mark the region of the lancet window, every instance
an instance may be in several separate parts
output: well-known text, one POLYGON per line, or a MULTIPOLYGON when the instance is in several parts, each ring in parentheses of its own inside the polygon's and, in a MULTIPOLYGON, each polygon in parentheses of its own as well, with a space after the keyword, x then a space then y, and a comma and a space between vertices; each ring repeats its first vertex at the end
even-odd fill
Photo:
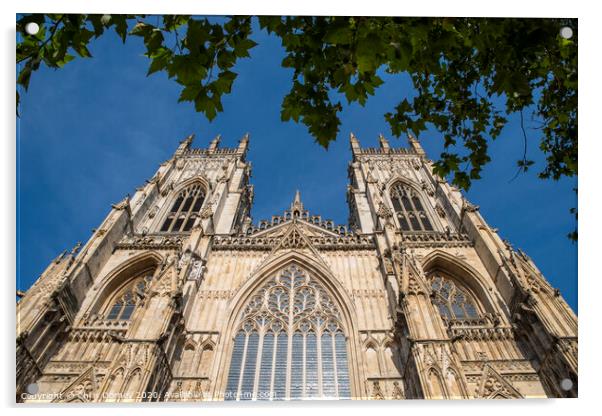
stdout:
POLYGON ((418 194, 411 188, 401 183, 397 183, 392 189, 391 194, 392 201, 396 216, 399 222, 399 225, 403 231, 433 231, 433 226, 418 194))
POLYGON ((204 190, 200 184, 195 184, 181 191, 174 202, 161 228, 161 232, 187 232, 191 230, 197 217, 198 217, 205 198, 204 190))

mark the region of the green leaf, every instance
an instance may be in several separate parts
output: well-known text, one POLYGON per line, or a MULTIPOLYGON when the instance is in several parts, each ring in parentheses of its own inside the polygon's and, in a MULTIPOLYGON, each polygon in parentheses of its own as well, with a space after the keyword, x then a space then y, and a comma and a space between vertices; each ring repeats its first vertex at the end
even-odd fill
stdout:
POLYGON ((128 31, 127 17, 124 15, 114 14, 116 15, 111 15, 111 21, 115 26, 115 30, 125 44, 128 31))
POLYGON ((149 56, 153 59, 152 60, 147 73, 147 76, 159 71, 166 69, 170 62, 172 57, 172 53, 170 49, 166 48, 160 48, 155 51, 154 55, 149 56))
POLYGON ((246 38, 244 38, 237 42, 234 47, 234 54, 238 57, 248 57, 250 56, 248 52, 248 50, 256 46, 257 44, 256 42, 250 39, 246 38))
POLYGON ((189 85, 187 86, 182 90, 178 100, 178 102, 189 101, 195 101, 197 98, 202 88, 201 84, 196 84, 194 85, 189 85))
POLYGON ((348 24, 344 24, 344 25, 334 28, 328 31, 324 37, 325 43, 336 45, 346 45, 351 43, 352 39, 353 33, 348 24))

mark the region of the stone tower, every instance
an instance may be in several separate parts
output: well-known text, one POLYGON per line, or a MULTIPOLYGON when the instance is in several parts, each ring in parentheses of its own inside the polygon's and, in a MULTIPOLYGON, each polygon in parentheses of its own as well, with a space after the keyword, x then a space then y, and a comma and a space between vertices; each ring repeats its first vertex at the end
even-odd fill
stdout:
POLYGON ((338 225, 306 210, 298 191, 285 213, 254 223, 251 217, 253 188, 249 183, 251 165, 246 159, 249 137, 244 135, 237 148, 219 148, 219 135, 204 149, 191 148, 192 136, 182 141, 176 151, 136 193, 115 205, 87 243, 57 257, 17 304, 17 402, 108 402, 352 398, 357 399, 574 397, 577 393, 577 318, 557 291, 550 286, 528 256, 504 242, 460 192, 435 175, 418 141, 410 136, 408 148, 392 148, 382 135, 379 149, 365 148, 351 135, 352 160, 349 167, 348 201, 350 210, 349 225, 338 225))

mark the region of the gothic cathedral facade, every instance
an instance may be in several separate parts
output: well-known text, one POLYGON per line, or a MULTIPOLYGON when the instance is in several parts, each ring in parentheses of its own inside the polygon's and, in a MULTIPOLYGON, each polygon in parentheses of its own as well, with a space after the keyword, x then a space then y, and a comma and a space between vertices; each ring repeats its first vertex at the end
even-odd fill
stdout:
POLYGON ((342 399, 451 399, 577 397, 577 318, 557 290, 552 288, 530 258, 500 238, 471 203, 455 188, 433 173, 432 164, 416 139, 410 136, 408 148, 394 148, 380 135, 380 148, 363 148, 352 133, 347 199, 350 213, 349 225, 337 225, 307 211, 298 192, 286 212, 255 224, 251 218, 253 187, 249 182, 252 167, 246 159, 249 137, 243 137, 236 148, 220 148, 218 136, 205 149, 192 148, 192 136, 182 141, 175 152, 142 187, 115 206, 85 244, 57 257, 17 303, 17 402, 120 402, 337 398, 342 399))

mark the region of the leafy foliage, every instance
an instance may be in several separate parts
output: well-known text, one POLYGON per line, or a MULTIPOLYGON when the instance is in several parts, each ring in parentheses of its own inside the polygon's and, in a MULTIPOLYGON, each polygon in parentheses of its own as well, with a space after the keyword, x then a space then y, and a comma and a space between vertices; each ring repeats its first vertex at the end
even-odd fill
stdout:
MULTIPOLYGON (((28 22, 38 23, 41 29, 35 36, 25 35, 17 47, 17 63, 23 63, 16 83, 27 90, 32 72, 38 69, 42 62, 52 68, 59 68, 75 58, 69 51, 85 58, 92 56, 87 46, 91 39, 99 37, 108 29, 113 28, 125 43, 128 36, 142 37, 146 50, 146 56, 151 60, 147 76, 162 70, 183 87, 178 101, 189 101, 194 103, 196 111, 201 112, 211 121, 222 110, 221 95, 230 93, 237 74, 229 70, 236 64, 237 59, 249 56, 249 50, 257 44, 248 37, 251 33, 251 17, 233 16, 223 24, 212 23, 206 18, 194 18, 190 16, 173 15, 163 16, 160 23, 154 25, 143 15, 28 15, 17 21, 18 30, 22 31, 28 22), (167 45, 173 40, 175 47, 167 45)), ((20 97, 17 92, 17 106, 20 97)))
MULTIPOLYGON (((304 123, 319 144, 325 147, 338 135, 343 104, 336 97, 363 105, 383 82, 378 73, 409 74, 414 87, 385 118, 396 136, 411 132, 417 135, 431 126, 443 133, 444 150, 435 164, 436 173, 442 176, 452 174, 454 184, 465 190, 481 177, 482 169, 490 160, 489 143, 500 135, 510 115, 519 112, 525 148, 523 158, 517 162, 518 173, 527 171, 534 163, 527 159, 527 136, 524 129, 523 112, 531 110, 541 124, 538 134, 539 149, 546 156, 546 164, 539 175, 542 179, 577 176, 577 20, 565 19, 347 17, 297 17, 263 16, 258 18, 260 28, 279 37, 286 52, 282 67, 294 69, 291 90, 283 99, 281 119, 304 123), (562 26, 571 26, 574 37, 566 40, 558 34, 562 26)), ((251 18, 244 16, 228 17, 217 23, 206 18, 187 16, 163 16, 153 25, 150 19, 140 15, 29 15, 19 20, 17 29, 22 30, 27 22, 34 21, 42 28, 36 36, 25 36, 17 46, 17 63, 22 63, 16 83, 27 89, 31 75, 42 64, 58 69, 77 56, 91 57, 87 44, 112 27, 124 42, 129 35, 143 38, 150 63, 148 74, 164 71, 183 87, 178 101, 189 101, 211 121, 222 110, 221 97, 230 92, 237 74, 232 70, 238 59, 248 57, 253 46, 251 18)), ((569 236, 576 239, 576 231, 569 236)))

